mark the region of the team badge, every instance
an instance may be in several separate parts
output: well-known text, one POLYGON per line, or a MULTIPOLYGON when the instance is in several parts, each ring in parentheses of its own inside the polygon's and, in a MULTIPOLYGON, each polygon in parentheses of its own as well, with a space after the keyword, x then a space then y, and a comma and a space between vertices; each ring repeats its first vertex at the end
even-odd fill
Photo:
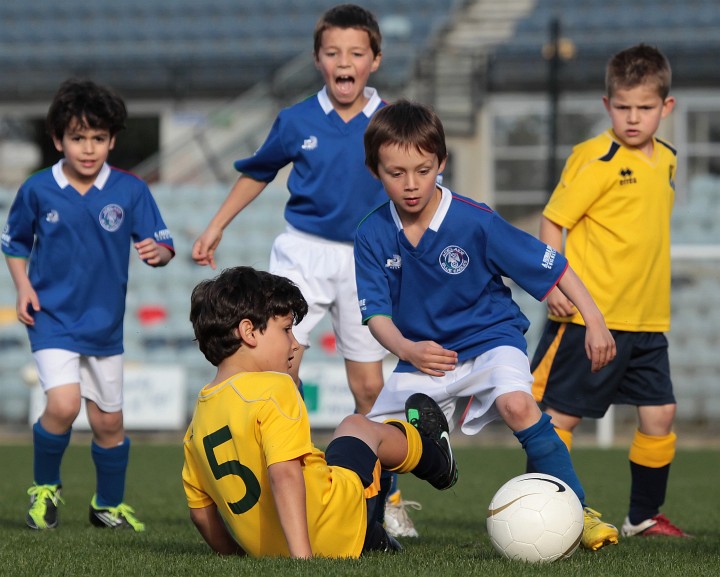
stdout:
POLYGON ((395 269, 400 269, 401 267, 401 256, 397 254, 394 254, 392 258, 390 258, 386 259, 386 263, 385 266, 386 268, 395 269))
POLYGON ((59 213, 54 209, 49 211, 46 215, 46 221, 49 223, 55 223, 59 222, 59 213))
POLYGON ((110 232, 114 232, 119 229, 123 222, 124 218, 124 212, 121 206, 114 204, 109 204, 102 209, 99 215, 99 223, 104 229, 110 232))
POLYGON ((460 274, 466 269, 469 263, 469 256, 465 250, 458 246, 450 245, 443 250, 440 255, 439 260, 440 265, 445 272, 452 275, 460 274))

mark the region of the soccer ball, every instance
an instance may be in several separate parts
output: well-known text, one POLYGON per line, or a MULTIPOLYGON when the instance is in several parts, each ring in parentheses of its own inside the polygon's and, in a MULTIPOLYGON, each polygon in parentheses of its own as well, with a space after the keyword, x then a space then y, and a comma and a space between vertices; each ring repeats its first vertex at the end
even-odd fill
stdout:
POLYGON ((487 510, 487 531, 494 547, 503 557, 530 562, 550 562, 571 556, 579 545, 583 531, 584 517, 582 505, 573 490, 560 479, 546 474, 532 473, 518 476, 505 483, 494 495, 487 510))

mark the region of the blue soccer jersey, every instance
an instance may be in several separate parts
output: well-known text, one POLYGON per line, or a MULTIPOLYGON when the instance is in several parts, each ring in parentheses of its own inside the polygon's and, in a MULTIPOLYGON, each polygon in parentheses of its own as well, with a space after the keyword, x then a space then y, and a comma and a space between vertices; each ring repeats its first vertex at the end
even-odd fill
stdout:
POLYGON ((373 113, 385 104, 374 89, 366 87, 365 92, 368 102, 362 112, 347 123, 338 115, 323 88, 318 94, 281 111, 275 121, 265 142, 252 157, 236 161, 234 165, 238 171, 258 181, 271 182, 279 170, 289 164, 293 165, 287 184, 290 196, 285 208, 285 220, 298 230, 333 241, 352 242, 357 225, 364 216, 387 199, 381 184, 365 167, 363 136, 373 113))
MULTIPOLYGON (((404 336, 413 341, 433 340, 446 348, 457 352, 459 361, 470 359, 498 346, 509 345, 526 352, 525 332, 530 323, 512 299, 510 289, 504 284, 502 277, 510 278, 535 298, 541 301, 561 278, 567 267, 567 260, 552 248, 508 223, 487 206, 442 188, 442 200, 431 223, 415 248, 405 237, 401 222, 393 204, 388 202, 371 213, 359 226, 355 242, 356 271, 359 301, 364 323, 377 314, 390 317, 404 336)), ((401 360, 395 370, 399 372, 411 372, 418 369, 401 360)))
POLYGON ((103 356, 123 353, 123 322, 131 242, 150 238, 174 251, 173 241, 147 185, 138 177, 105 165, 101 170, 93 186, 82 196, 69 183, 63 172, 61 161, 52 167, 32 175, 21 187, 12 205, 2 237, 2 251, 8 257, 29 258, 29 279, 38 297, 41 310, 34 313, 35 325, 28 328, 32 351, 58 347, 86 355, 103 356))

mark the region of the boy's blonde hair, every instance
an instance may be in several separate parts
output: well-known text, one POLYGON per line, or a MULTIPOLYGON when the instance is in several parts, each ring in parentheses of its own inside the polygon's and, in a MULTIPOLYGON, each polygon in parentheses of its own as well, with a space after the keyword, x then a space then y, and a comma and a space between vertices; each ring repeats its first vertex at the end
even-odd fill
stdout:
POLYGON ((605 80, 607 97, 612 97, 618 89, 633 88, 642 84, 654 84, 661 98, 665 101, 670 91, 672 74, 669 62, 658 48, 643 44, 638 44, 614 55, 610 60, 607 66, 605 80))
POLYGON ((316 24, 314 35, 314 53, 317 58, 321 46, 323 33, 330 28, 337 28, 346 29, 353 28, 366 31, 369 36, 370 46, 376 58, 381 52, 381 43, 382 39, 379 26, 375 17, 371 12, 364 8, 353 4, 341 4, 327 10, 316 24))

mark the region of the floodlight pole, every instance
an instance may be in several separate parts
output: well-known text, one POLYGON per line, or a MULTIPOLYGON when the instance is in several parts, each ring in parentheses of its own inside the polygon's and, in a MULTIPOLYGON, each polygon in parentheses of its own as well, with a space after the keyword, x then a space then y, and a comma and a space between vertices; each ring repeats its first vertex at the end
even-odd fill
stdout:
POLYGON ((546 189, 549 196, 556 186, 556 158, 558 143, 558 118, 560 87, 560 68, 561 64, 560 43, 560 37, 561 27, 559 18, 553 18, 550 23, 549 62, 548 72, 549 132, 546 177, 546 189))

